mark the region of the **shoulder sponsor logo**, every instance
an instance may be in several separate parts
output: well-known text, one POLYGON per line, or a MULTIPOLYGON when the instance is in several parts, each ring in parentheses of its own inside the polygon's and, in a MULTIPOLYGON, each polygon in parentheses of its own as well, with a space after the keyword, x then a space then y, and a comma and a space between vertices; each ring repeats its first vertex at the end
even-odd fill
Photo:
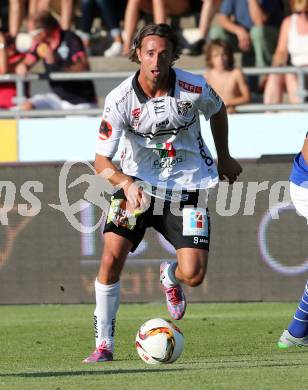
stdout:
POLYGON ((112 128, 111 124, 103 119, 100 126, 99 133, 99 139, 102 140, 106 140, 111 137, 112 132, 112 128))
POLYGON ((181 80, 179 80, 179 86, 185 90, 186 90, 193 93, 201 94, 202 92, 202 86, 197 86, 181 80))

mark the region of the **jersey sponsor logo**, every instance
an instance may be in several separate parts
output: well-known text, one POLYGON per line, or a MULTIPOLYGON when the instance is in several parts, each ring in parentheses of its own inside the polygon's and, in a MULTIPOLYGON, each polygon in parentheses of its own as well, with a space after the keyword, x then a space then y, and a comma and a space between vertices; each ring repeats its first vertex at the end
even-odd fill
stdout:
POLYGON ((199 211, 192 211, 190 214, 190 227, 194 229, 199 228, 203 228, 204 224, 204 222, 203 213, 199 211))
POLYGON ((156 148, 160 157, 162 158, 167 157, 175 157, 176 155, 176 150, 170 142, 165 142, 167 143, 158 143, 156 144, 156 148))
POLYGON ((99 133, 99 139, 102 140, 106 140, 111 137, 112 132, 112 128, 111 124, 103 119, 100 126, 99 133))
POLYGON ((160 122, 156 124, 156 128, 164 128, 169 125, 170 122, 169 119, 167 119, 165 120, 160 122))
POLYGON ((155 153, 159 155, 159 159, 154 160, 152 165, 152 169, 162 169, 171 168, 175 166, 177 164, 183 161, 185 159, 181 156, 177 156, 176 154, 176 150, 170 142, 165 142, 167 143, 157 143, 156 146, 156 150, 154 150, 155 153))
POLYGON ((139 119, 141 112, 141 108, 134 108, 131 113, 133 117, 133 118, 138 119, 139 119))
POLYGON ((207 153, 205 149, 205 144, 201 135, 201 133, 200 131, 197 138, 200 154, 200 155, 204 161, 207 166, 209 166, 213 165, 214 162, 212 157, 209 155, 207 153))
POLYGON ((132 92, 133 90, 132 86, 121 98, 121 99, 115 102, 116 106, 117 106, 125 101, 132 92))
POLYGON ((154 108, 155 114, 160 114, 165 112, 165 99, 154 99, 156 100, 152 100, 154 108))
POLYGON ((177 104, 177 110, 179 115, 186 116, 191 109, 193 105, 192 104, 190 101, 178 101, 177 104))
POLYGON ((183 212, 183 236, 199 236, 208 237, 208 218, 206 209, 199 208, 193 209, 185 208, 181 211, 183 212))
POLYGON ((183 162, 184 160, 183 156, 178 156, 176 157, 165 157, 154 160, 152 165, 152 169, 167 169, 172 168, 177 164, 183 162))
POLYGON ((201 94, 202 92, 202 86, 197 86, 186 82, 181 80, 179 80, 179 86, 185 90, 186 90, 193 93, 201 94))
POLYGON ((132 127, 134 128, 138 128, 140 123, 139 122, 141 112, 141 108, 136 108, 131 111, 132 118, 133 116, 132 123, 132 127))

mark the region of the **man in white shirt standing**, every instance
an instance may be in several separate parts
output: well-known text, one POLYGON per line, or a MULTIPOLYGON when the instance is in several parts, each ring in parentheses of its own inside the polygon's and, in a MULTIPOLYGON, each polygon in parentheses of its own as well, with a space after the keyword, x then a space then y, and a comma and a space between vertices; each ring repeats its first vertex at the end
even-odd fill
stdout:
POLYGON ((152 226, 164 236, 176 249, 177 262, 163 263, 160 268, 160 279, 166 294, 167 307, 172 318, 179 321, 185 313, 186 302, 181 283, 194 287, 201 284, 206 274, 210 234, 209 215, 204 195, 210 187, 214 187, 219 177, 233 183, 242 170, 238 162, 230 156, 228 148, 228 124, 225 106, 219 97, 202 77, 172 67, 180 52, 177 37, 167 24, 146 25, 137 33, 129 59, 140 64, 140 70, 133 76, 124 81, 107 96, 100 130, 95 162, 95 171, 119 189, 112 197, 108 216, 104 231, 104 245, 101 264, 95 284, 96 306, 94 314, 96 349, 84 362, 89 363, 113 360, 115 319, 119 305, 120 289, 120 275, 129 252, 133 252, 142 239, 147 227, 152 226), (201 136, 199 110, 209 119, 218 157, 217 170, 210 152, 201 136), (121 156, 121 169, 117 168, 112 161, 122 136, 124 141, 121 156), (158 202, 163 207, 156 207, 158 202))

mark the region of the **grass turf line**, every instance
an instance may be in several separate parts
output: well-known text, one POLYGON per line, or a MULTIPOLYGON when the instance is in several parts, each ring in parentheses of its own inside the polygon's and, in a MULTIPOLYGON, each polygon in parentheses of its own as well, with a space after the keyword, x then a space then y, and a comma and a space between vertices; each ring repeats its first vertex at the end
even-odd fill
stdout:
POLYGON ((86 305, 0 306, 0 389, 10 390, 21 389, 88 389, 96 387, 100 389, 237 389, 297 389, 306 388, 308 380, 308 349, 298 347, 281 352, 276 345, 280 334, 291 318, 297 303, 245 303, 239 304, 189 304, 184 320, 176 322, 185 335, 185 347, 182 357, 174 364, 150 366, 142 362, 137 355, 134 346, 135 335, 140 325, 148 319, 158 317, 168 318, 165 306, 158 304, 133 304, 121 305, 117 321, 115 362, 86 365, 80 362, 93 350, 94 342, 92 320, 94 305, 86 305))

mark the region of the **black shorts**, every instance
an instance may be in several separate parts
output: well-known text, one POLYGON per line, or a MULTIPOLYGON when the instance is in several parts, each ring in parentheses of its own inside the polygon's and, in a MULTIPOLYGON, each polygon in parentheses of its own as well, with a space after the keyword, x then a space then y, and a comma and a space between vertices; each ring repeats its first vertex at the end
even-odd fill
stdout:
POLYGON ((186 248, 195 248, 209 250, 210 232, 210 219, 208 209, 206 206, 208 192, 198 191, 192 192, 182 191, 181 199, 176 203, 152 196, 150 202, 149 208, 141 214, 134 217, 126 210, 126 198, 122 189, 112 196, 106 224, 104 229, 104 233, 111 232, 124 237, 133 243, 132 252, 135 250, 143 238, 147 228, 152 227, 163 235, 165 239, 171 243, 175 249, 186 248))

